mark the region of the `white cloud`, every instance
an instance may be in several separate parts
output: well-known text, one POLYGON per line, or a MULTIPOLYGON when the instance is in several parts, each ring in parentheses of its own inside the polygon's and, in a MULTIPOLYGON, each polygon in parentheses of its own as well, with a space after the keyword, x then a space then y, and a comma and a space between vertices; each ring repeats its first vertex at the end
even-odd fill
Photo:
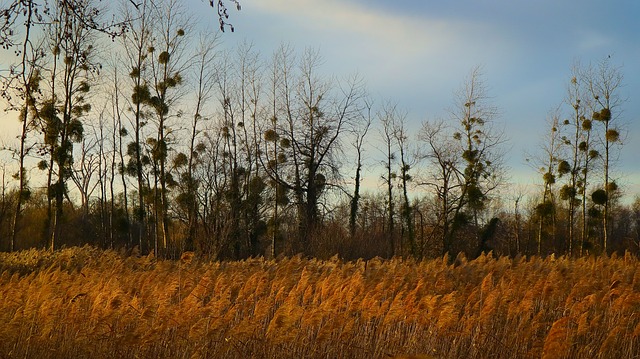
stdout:
MULTIPOLYGON (((440 19, 414 16, 409 16, 386 12, 376 8, 346 1, 326 0, 273 0, 268 2, 259 2, 253 5, 257 10, 276 15, 284 19, 289 19, 306 28, 301 30, 314 30, 316 36, 337 35, 334 40, 338 42, 355 37, 365 42, 358 45, 374 45, 380 48, 387 48, 393 51, 402 50, 406 56, 423 54, 426 50, 434 54, 442 54, 442 51, 465 44, 472 45, 478 36, 487 35, 493 30, 488 26, 479 22, 473 23, 444 18, 440 19)), ((488 44, 496 38, 486 38, 488 44)), ((357 51, 358 47, 351 50, 357 51)))
POLYGON ((376 94, 386 98, 407 99, 419 104, 422 108, 408 108, 409 111, 418 111, 419 116, 424 116, 427 106, 436 112, 449 105, 452 91, 457 88, 470 69, 477 65, 484 65, 488 73, 507 72, 515 65, 514 56, 519 56, 518 48, 525 46, 514 40, 513 34, 503 30, 493 23, 446 17, 433 17, 423 13, 410 15, 385 11, 374 6, 348 1, 326 0, 272 0, 249 5, 257 12, 264 14, 272 26, 278 28, 277 38, 270 41, 293 42, 292 45, 318 47, 325 60, 327 70, 338 75, 343 75, 357 71, 367 80, 371 88, 382 92, 376 94))

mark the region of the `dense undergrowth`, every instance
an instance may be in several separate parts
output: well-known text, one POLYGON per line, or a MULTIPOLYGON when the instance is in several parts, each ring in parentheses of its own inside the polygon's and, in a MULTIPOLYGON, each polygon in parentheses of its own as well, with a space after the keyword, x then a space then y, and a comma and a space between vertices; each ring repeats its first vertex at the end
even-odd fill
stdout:
POLYGON ((440 358, 632 358, 640 353, 640 265, 635 257, 495 259, 485 255, 473 261, 440 259, 419 262, 399 259, 344 262, 337 259, 326 261, 296 257, 271 261, 256 259, 234 262, 210 263, 186 256, 180 261, 131 256, 86 247, 66 249, 53 253, 35 250, 0 254, 0 357, 8 358, 378 358, 411 353, 440 358))

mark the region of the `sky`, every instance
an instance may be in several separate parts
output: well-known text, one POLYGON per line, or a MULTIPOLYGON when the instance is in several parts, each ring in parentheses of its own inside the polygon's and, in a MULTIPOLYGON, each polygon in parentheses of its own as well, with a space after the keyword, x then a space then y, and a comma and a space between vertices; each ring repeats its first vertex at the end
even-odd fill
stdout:
MULTIPOLYGON (((445 118, 453 102, 454 94, 473 67, 480 66, 493 104, 501 111, 496 123, 503 127, 508 140, 507 164, 511 169, 513 183, 540 183, 540 176, 524 162, 527 154, 538 151, 543 137, 548 130, 545 122, 550 112, 563 102, 573 63, 578 61, 584 65, 595 64, 610 55, 612 65, 621 66, 625 84, 620 93, 626 100, 619 121, 626 124, 627 137, 616 167, 628 194, 640 194, 640 111, 640 20, 640 2, 636 0, 538 0, 532 1, 508 0, 393 1, 371 0, 240 0, 242 10, 229 9, 235 32, 222 35, 222 46, 232 48, 247 41, 267 57, 283 43, 291 45, 300 51, 307 47, 318 49, 324 60, 323 71, 339 77, 356 73, 365 79, 370 95, 381 102, 392 101, 408 113, 407 120, 417 128, 423 120, 445 118)), ((208 1, 187 0, 198 22, 217 24, 216 14, 208 6, 208 1)), ((0 141, 6 140, 17 127, 14 119, 0 113, 0 141)))
POLYGON ((631 195, 640 194, 640 98, 640 3, 632 0, 594 1, 540 0, 532 1, 510 0, 393 1, 371 0, 242 0, 242 11, 230 11, 235 32, 223 35, 223 42, 228 45, 244 41, 250 42, 263 53, 270 54, 282 43, 288 43, 299 49, 310 47, 318 49, 323 57, 325 71, 341 77, 358 72, 366 81, 371 95, 384 101, 391 100, 408 112, 408 120, 418 126, 425 119, 446 118, 456 92, 474 67, 481 66, 492 104, 499 108, 498 124, 504 128, 508 143, 507 161, 514 182, 528 184, 541 183, 540 177, 524 159, 539 150, 543 137, 548 130, 546 119, 552 111, 562 104, 571 75, 571 67, 578 62, 585 66, 597 63, 610 56, 611 65, 620 66, 625 80, 619 95, 626 99, 618 122, 624 123, 627 136, 617 164, 617 174, 631 195))

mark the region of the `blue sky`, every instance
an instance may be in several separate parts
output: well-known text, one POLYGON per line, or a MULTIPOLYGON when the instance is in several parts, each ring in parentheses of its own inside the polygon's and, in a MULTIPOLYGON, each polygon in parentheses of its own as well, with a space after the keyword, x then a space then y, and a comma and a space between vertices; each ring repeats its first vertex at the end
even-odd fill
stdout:
MULTIPOLYGON (((393 101, 409 113, 408 118, 417 128, 422 120, 445 117, 454 95, 473 66, 481 66, 494 104, 500 109, 499 121, 509 139, 508 162, 515 182, 540 183, 539 175, 524 164, 525 152, 535 152, 546 130, 545 120, 550 111, 560 105, 565 95, 572 64, 577 60, 583 64, 596 63, 611 54, 612 64, 621 66, 625 79, 621 95, 627 98, 620 120, 627 124, 628 137, 617 166, 630 193, 640 193, 640 106, 640 0, 590 0, 572 1, 562 0, 392 1, 370 0, 240 0, 242 10, 229 9, 235 33, 227 32, 222 36, 223 46, 231 48, 248 41, 267 58, 281 43, 287 43, 302 51, 306 46, 318 49, 324 59, 324 72, 343 77, 357 72, 366 80, 370 94, 379 102, 393 101)), ((187 0, 196 18, 215 27, 217 20, 207 1, 187 0)), ((7 141, 18 127, 14 117, 0 113, 0 141, 7 141)))
POLYGON ((636 159, 640 151, 640 35, 640 2, 629 0, 597 1, 592 0, 576 1, 541 0, 533 1, 466 0, 460 1, 269 0, 243 0, 241 12, 231 11, 231 19, 237 31, 223 35, 224 46, 234 46, 236 42, 249 41, 264 54, 269 54, 282 43, 288 43, 301 50, 305 47, 318 48, 325 61, 324 69, 329 73, 344 76, 357 72, 366 79, 370 93, 376 98, 396 102, 409 113, 409 120, 418 126, 422 120, 445 117, 453 99, 453 92, 458 89, 471 69, 481 65, 494 104, 501 110, 499 120, 509 139, 508 165, 512 168, 514 183, 540 183, 539 176, 525 162, 526 152, 536 152, 542 137, 547 130, 545 121, 549 113, 560 105, 565 95, 572 65, 577 61, 584 65, 595 64, 611 54, 611 64, 622 67, 624 86, 619 93, 627 99, 620 120, 626 123, 628 137, 620 155, 620 162, 616 165, 629 193, 640 193, 640 161, 636 159))

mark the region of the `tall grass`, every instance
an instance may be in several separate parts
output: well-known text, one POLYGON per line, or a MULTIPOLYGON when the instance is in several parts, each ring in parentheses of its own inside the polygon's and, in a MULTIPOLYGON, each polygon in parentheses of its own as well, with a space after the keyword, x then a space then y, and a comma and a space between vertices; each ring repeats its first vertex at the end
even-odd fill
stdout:
POLYGON ((324 261, 296 257, 274 261, 255 259, 237 262, 208 263, 187 256, 178 262, 131 256, 88 248, 73 248, 54 253, 31 251, 0 255, 0 356, 12 358, 368 358, 382 358, 391 356, 453 358, 631 358, 640 354, 640 267, 636 257, 613 258, 547 259, 494 259, 485 255, 471 262, 459 257, 452 266, 446 259, 419 262, 399 259, 345 262, 335 259, 324 261))

